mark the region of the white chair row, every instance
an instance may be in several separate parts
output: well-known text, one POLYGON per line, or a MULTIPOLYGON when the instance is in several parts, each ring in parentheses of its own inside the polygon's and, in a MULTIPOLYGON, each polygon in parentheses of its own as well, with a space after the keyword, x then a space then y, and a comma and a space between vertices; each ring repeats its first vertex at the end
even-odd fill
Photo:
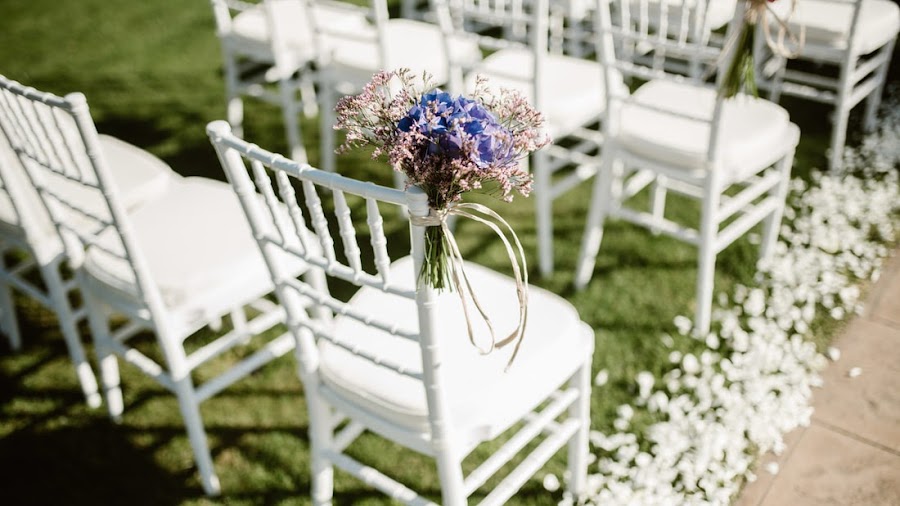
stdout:
MULTIPOLYGON (((787 45, 798 52, 796 58, 790 59, 772 55, 765 42, 762 23, 758 24, 755 49, 757 83, 762 90, 768 91, 770 100, 777 102, 784 95, 807 99, 834 106, 828 163, 831 170, 841 169, 850 111, 862 101, 867 100, 862 126, 867 132, 875 127, 875 119, 900 26, 900 7, 890 0, 782 0, 768 5, 773 11, 769 24, 775 40, 780 26, 774 15, 788 20, 788 27, 796 36, 805 33, 803 46, 787 45), (797 10, 789 17, 795 2, 797 10)), ((727 24, 739 2, 734 0, 631 0, 631 11, 659 12, 663 4, 668 10, 668 27, 678 27, 682 20, 683 6, 691 10, 691 40, 721 47, 725 43, 720 30, 727 24)), ((569 1, 569 37, 577 37, 581 41, 590 36, 591 29, 585 29, 585 23, 593 14, 593 1, 569 1)), ((697 77, 697 67, 690 65, 690 54, 682 55, 680 73, 697 77)), ((641 50, 625 56, 638 60, 650 49, 646 46, 641 50)), ((659 26, 660 17, 656 15, 647 19, 651 26, 659 26)), ((613 12, 614 19, 624 11, 613 12)), ((570 44, 582 49, 584 45, 570 44)))
MULTIPOLYGON (((320 166, 329 171, 334 171, 334 107, 338 95, 357 93, 377 70, 405 67, 431 73, 436 84, 447 84, 449 74, 443 34, 437 25, 408 19, 389 19, 386 0, 371 0, 365 7, 343 2, 323 0, 264 0, 255 4, 232 0, 211 0, 224 58, 229 122, 240 134, 243 114, 241 95, 259 96, 282 106, 292 158, 305 164, 307 157, 298 121, 301 107, 320 113, 320 166), (278 94, 267 91, 266 83, 278 83, 278 94)), ((481 57, 474 45, 451 44, 451 49, 464 59, 475 60, 481 57)))
MULTIPOLYGON (((494 86, 518 89, 547 117, 547 129, 556 142, 532 157, 531 168, 534 175, 539 271, 546 275, 553 271, 553 201, 595 174, 603 165, 612 194, 593 198, 608 200, 609 210, 621 208, 617 202, 651 183, 654 204, 651 214, 658 220, 663 218, 666 189, 676 189, 679 179, 687 179, 693 196, 704 195, 702 180, 714 172, 718 187, 709 190, 703 200, 707 202, 732 184, 747 184, 760 169, 754 160, 730 160, 728 169, 711 169, 705 163, 719 164, 709 147, 716 143, 701 133, 722 128, 711 123, 717 102, 714 94, 706 90, 689 106, 702 108, 692 112, 699 116, 709 113, 705 128, 702 121, 693 125, 697 138, 675 135, 681 132, 655 128, 645 117, 632 124, 637 140, 630 144, 633 152, 664 167, 652 170, 663 174, 675 165, 674 174, 656 178, 646 166, 621 195, 611 173, 621 173, 618 163, 611 163, 617 147, 601 150, 605 137, 618 129, 618 114, 632 115, 633 111, 612 110, 616 123, 609 129, 602 124, 613 95, 622 96, 626 89, 621 69, 615 67, 612 57, 663 72, 673 60, 687 61, 691 78, 701 87, 708 67, 716 62, 722 45, 710 44, 711 32, 733 19, 738 2, 632 0, 613 4, 609 23, 637 30, 634 36, 625 42, 618 54, 607 54, 605 62, 562 55, 549 50, 550 1, 435 0, 433 7, 445 44, 440 50, 433 47, 441 41, 433 26, 420 21, 388 20, 385 7, 376 0, 373 9, 374 28, 363 30, 353 39, 340 41, 347 34, 342 24, 328 30, 317 25, 315 14, 308 16, 320 43, 319 74, 322 118, 321 127, 323 169, 332 170, 333 122, 331 111, 334 90, 353 94, 378 66, 365 66, 365 62, 387 62, 432 72, 454 92, 471 92, 476 75, 487 77, 494 86), (413 26, 429 35, 395 39, 385 35, 394 26, 398 33, 410 34, 413 26), (666 149, 694 153, 674 157, 666 149), (684 170, 683 163, 698 165, 693 172, 684 170)), ((706 250, 699 279, 696 323, 700 332, 707 328, 714 256, 706 250)), ((599 239, 597 222, 605 214, 595 210, 576 273, 576 286, 581 287, 589 280, 599 239)), ((714 244, 713 231, 674 233, 690 242, 719 251, 753 224, 746 220, 729 230, 727 241, 714 244)), ((665 106, 673 101, 686 100, 677 93, 695 93, 683 82, 677 89, 656 86, 651 100, 665 106)), ((725 129, 733 129, 731 116, 754 117, 757 106, 729 105, 725 129)), ((732 199, 727 213, 716 212, 716 224, 738 211, 749 212, 752 202, 732 199)), ((780 108, 769 108, 776 126, 787 126, 787 114, 780 108)), ((747 130, 778 131, 765 125, 766 116, 747 130)), ((786 147, 765 146, 775 150, 774 159, 785 159, 786 147)), ((669 224, 653 223, 653 230, 676 230, 669 224)), ((712 210, 702 227, 711 228, 712 210)), ((783 201, 774 209, 771 216, 779 216, 783 201)), ((792 144, 792 136, 784 136, 785 146, 792 144)), ((599 56, 603 50, 596 45, 593 50, 599 56)), ((594 2, 593 13, 603 6, 594 2)), ((603 27, 593 26, 594 34, 603 27)), ((757 210, 756 217, 767 214, 757 210)))
MULTIPOLYGON (((410 19, 389 19, 385 0, 371 0, 368 9, 347 7, 340 11, 334 4, 301 0, 266 0, 237 14, 233 19, 226 16, 225 0, 212 0, 217 10, 217 24, 226 60, 226 79, 230 104, 229 123, 240 134, 239 101, 235 55, 251 61, 284 61, 282 76, 297 72, 317 82, 320 119, 320 168, 335 171, 333 107, 339 95, 358 93, 376 70, 406 67, 417 73, 428 71, 434 84, 443 85, 456 94, 472 90, 475 75, 487 76, 495 85, 519 89, 547 114, 550 133, 559 141, 572 136, 576 138, 572 149, 561 143, 534 158, 541 272, 548 274, 552 271, 552 201, 579 183, 593 176, 596 164, 585 155, 597 153, 600 142, 599 121, 603 112, 603 80, 597 62, 549 53, 549 0, 498 2, 492 0, 434 1, 436 24, 410 19), (575 160, 578 167, 568 177, 554 182, 553 173, 575 160), (486 37, 472 29, 500 25, 500 32, 486 37), (523 34, 518 42, 504 38, 514 32, 523 34), (501 49, 484 60, 481 54, 501 49)), ((284 102, 285 122, 298 114, 293 98, 284 102)), ((288 126, 289 137, 302 144, 295 121, 288 126)), ((296 144, 292 139, 292 158, 305 163, 296 144)))
MULTIPOLYGON (((219 493, 198 404, 269 361, 295 349, 310 411, 314 504, 330 504, 332 466, 338 466, 411 505, 428 501, 342 452, 365 429, 436 458, 445 504, 459 504, 537 436, 542 442, 489 494, 485 504, 502 504, 561 447, 569 445, 570 488, 577 493, 585 487, 593 333, 568 302, 532 286, 529 309, 532 318, 521 353, 509 372, 504 372, 509 351, 485 357, 467 341, 458 300, 451 293, 439 294, 414 282, 422 260, 423 227, 412 225, 412 256, 391 261, 379 205, 407 206, 416 216, 429 214, 424 193, 379 187, 315 169, 256 148, 235 137, 225 121, 209 125, 209 132, 237 194, 215 181, 173 175, 137 208, 127 209, 115 174, 124 169, 112 164, 92 123, 83 94, 57 97, 0 77, 0 126, 16 158, 2 165, 4 186, 16 179, 11 201, 45 208, 45 224, 61 246, 60 257, 73 269, 94 340, 106 402, 114 420, 121 418, 123 407, 116 356, 133 364, 176 394, 206 493, 219 493), (192 372, 201 365, 285 320, 288 328, 243 361, 202 385, 193 385, 192 372), (480 443, 494 439, 520 421, 525 423, 499 450, 464 480, 460 461, 480 443), (183 343, 203 326, 217 327, 226 315, 234 328, 188 355, 183 343), (351 213, 363 208, 375 262, 370 272, 361 249, 351 213), (146 330, 154 333, 164 362, 158 363, 129 344, 132 338, 146 330), (361 290, 347 303, 330 295, 325 275, 360 285, 361 290), (346 261, 339 261, 324 209, 333 209, 346 261), (274 288, 280 305, 262 298, 274 288), (108 322, 115 315, 121 324, 112 330, 108 322)), ((514 325, 517 296, 513 280, 473 264, 466 265, 470 277, 499 325, 514 325)), ((135 156, 150 156, 132 147, 135 156)))
MULTIPOLYGON (((220 490, 207 443, 199 408, 200 403, 251 372, 295 348, 292 336, 280 336, 256 347, 253 353, 202 384, 195 385, 192 372, 229 350, 239 351, 252 338, 284 321, 284 309, 264 297, 274 290, 262 257, 252 237, 236 196, 225 183, 201 178, 181 178, 148 153, 117 140, 97 134, 84 96, 76 92, 62 97, 34 90, 0 75, 0 127, 16 158, 2 161, 2 179, 14 206, 16 222, 4 217, 3 244, 10 240, 30 254, 42 273, 50 291, 49 298, 18 281, 19 269, 3 269, 3 283, 49 304, 56 311, 90 405, 99 405, 96 386, 75 328, 75 319, 87 315, 100 370, 103 393, 112 419, 119 420, 124 408, 119 378, 118 358, 132 364, 176 394, 205 492, 216 495, 220 490), (228 330, 189 354, 184 346, 189 337, 205 327, 221 328, 223 317, 230 319, 228 330), (147 331, 155 335, 160 363, 134 346, 134 337, 147 331), (84 303, 76 312, 69 306, 65 294, 77 286, 84 303), (63 266, 73 269, 76 285, 59 275, 63 266), (109 326, 115 316, 116 328, 109 326)), ((291 260, 283 267, 294 276, 306 272, 306 263, 291 260)), ((7 288, 2 299, 5 327, 13 326, 7 288)))

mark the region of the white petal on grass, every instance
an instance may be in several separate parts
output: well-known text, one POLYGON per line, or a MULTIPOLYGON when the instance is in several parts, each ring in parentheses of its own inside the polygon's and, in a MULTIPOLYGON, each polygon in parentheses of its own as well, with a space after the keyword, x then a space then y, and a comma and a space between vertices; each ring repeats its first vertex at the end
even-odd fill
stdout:
POLYGON ((694 355, 689 353, 685 355, 682 360, 682 368, 686 373, 691 374, 695 374, 700 371, 700 365, 698 360, 694 355))
POLYGON ((606 369, 602 369, 597 374, 594 379, 594 385, 599 387, 603 386, 607 383, 609 378, 609 374, 606 369))
POLYGON ((614 420, 613 425, 616 430, 620 431, 624 431, 628 429, 630 425, 629 421, 621 418, 618 418, 614 420))
MULTIPOLYGON (((714 308, 712 317, 719 341, 718 349, 710 345, 708 335, 699 337, 708 347, 697 358, 695 345, 678 350, 676 341, 660 340, 669 349, 669 371, 664 373, 645 402, 638 400, 639 409, 647 409, 659 419, 640 433, 630 433, 628 420, 618 416, 613 423, 619 432, 608 437, 591 433, 591 445, 598 449, 597 460, 591 468, 584 504, 662 504, 727 506, 738 491, 739 482, 757 479, 752 470, 757 455, 784 450, 784 433, 811 424, 811 391, 823 383, 819 373, 833 355, 819 355, 807 334, 820 306, 842 317, 860 310, 858 280, 876 278, 889 249, 874 240, 877 236, 888 242, 899 239, 896 216, 900 209, 900 85, 885 102, 881 131, 864 138, 861 147, 847 151, 845 166, 859 168, 861 177, 813 173, 811 184, 799 179, 791 181, 790 205, 785 210, 780 239, 770 257, 760 262, 753 286, 734 285, 730 299, 719 297, 720 308, 714 308)), ((683 336, 690 332, 690 320, 681 316, 672 323, 683 336)), ((565 506, 574 505, 574 499, 564 495, 565 506)))
POLYGON ((687 316, 679 315, 674 318, 673 323, 680 335, 687 335, 691 330, 693 326, 691 321, 687 316))
POLYGON ((642 400, 648 398, 653 388, 655 381, 653 374, 647 371, 641 371, 636 377, 636 381, 638 385, 639 392, 639 396, 642 400))
POLYGON ((552 492, 556 492, 560 487, 560 482, 556 475, 552 474, 546 474, 543 479, 543 486, 547 491, 552 492))

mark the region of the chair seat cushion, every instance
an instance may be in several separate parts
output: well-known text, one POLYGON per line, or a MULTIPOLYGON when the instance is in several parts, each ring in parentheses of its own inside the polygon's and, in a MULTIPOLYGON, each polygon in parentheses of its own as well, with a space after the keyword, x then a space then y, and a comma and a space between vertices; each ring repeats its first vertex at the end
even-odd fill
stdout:
MULTIPOLYGON (((163 196, 142 206, 130 215, 133 234, 153 280, 157 284, 164 304, 187 323, 202 321, 221 314, 235 306, 237 301, 251 301, 271 291, 273 286, 270 276, 237 197, 227 183, 193 176, 174 183, 163 196)), ((84 265, 93 289, 113 290, 117 296, 135 301, 140 300, 133 273, 126 261, 98 248, 90 248, 84 265)), ((116 230, 109 230, 100 236, 99 243, 108 250, 122 251, 116 230)), ((287 265, 296 272, 302 272, 302 263, 295 259, 287 265)))
MULTIPOLYGON (((367 34, 356 34, 356 37, 368 35, 369 39, 347 39, 333 42, 331 56, 332 68, 330 69, 336 81, 351 83, 353 88, 359 88, 370 80, 373 74, 379 70, 395 70, 401 68, 409 68, 416 76, 426 71, 431 75, 433 84, 445 84, 449 81, 448 65, 445 50, 444 36, 439 26, 429 23, 406 19, 389 19, 385 30, 386 38, 385 54, 387 59, 383 67, 380 63, 379 48, 374 28, 367 34)), ((454 60, 466 66, 470 66, 481 59, 481 53, 475 40, 460 38, 454 38, 449 40, 449 49, 454 60)))
MULTIPOLYGON (((445 291, 437 296, 435 327, 441 357, 440 372, 452 426, 471 443, 496 436, 567 380, 592 354, 594 338, 592 330, 580 320, 575 308, 565 300, 545 290, 531 286, 529 290, 529 313, 526 331, 519 355, 508 371, 504 372, 512 350, 510 345, 487 355, 480 354, 469 341, 458 294, 445 291)), ((426 434, 430 431, 425 393, 422 382, 381 367, 323 339, 320 343, 321 357, 321 376, 327 387, 354 405, 362 406, 373 414, 412 431, 426 434)), ((500 338, 510 333, 519 319, 514 281, 508 277, 476 264, 466 263, 466 270, 500 338)), ((339 316, 334 320, 333 333, 351 339, 360 349, 393 359, 415 372, 423 371, 419 343, 394 336, 348 317, 339 316)), ((377 289, 364 287, 349 302, 353 308, 405 329, 418 329, 416 302, 387 294, 377 289)), ((391 278, 412 289, 414 278, 412 259, 406 256, 391 265, 391 278)), ((473 320, 477 343, 484 344, 488 339, 484 324, 473 320)))
MULTIPOLYGON (((667 113, 668 111, 703 118, 712 118, 717 93, 714 89, 698 87, 690 84, 667 81, 651 81, 640 87, 621 108, 620 124, 616 137, 617 142, 633 153, 665 164, 690 170, 705 169, 710 135, 710 122, 695 120, 667 113), (629 103, 634 102, 662 109, 656 110, 629 103)), ((771 162, 772 151, 780 149, 789 130, 789 115, 783 108, 771 102, 743 95, 725 101, 720 122, 719 154, 725 168, 754 167, 771 162)))
MULTIPOLYGON (((225 38, 234 50, 253 55, 257 58, 266 61, 273 61, 271 42, 265 8, 273 8, 273 18, 279 34, 283 37, 286 48, 294 55, 296 64, 301 64, 315 59, 315 45, 311 31, 312 24, 307 15, 304 1, 276 1, 257 4, 239 13, 233 18, 232 31, 225 38)), ((327 4, 317 4, 315 10, 316 22, 329 29, 352 32, 369 26, 364 10, 347 9, 327 4)))
MULTIPOLYGON (((172 182, 181 178, 169 165, 150 153, 129 143, 107 135, 99 135, 100 146, 114 182, 122 197, 122 202, 126 209, 133 209, 163 193, 172 182)), ((16 156, 4 140, 0 150, 5 152, 1 161, 15 164, 9 172, 12 179, 9 184, 17 189, 22 198, 23 211, 32 224, 32 247, 40 256, 47 255, 54 256, 61 251, 61 245, 57 239, 55 228, 52 223, 16 156)), ((96 200, 95 192, 70 184, 60 184, 56 188, 61 194, 82 206, 101 214, 105 212, 96 200)), ((19 219, 8 198, 0 198, 0 222, 5 223, 4 230, 10 233, 21 227, 19 219)), ((19 233, 24 239, 24 231, 19 233)))
MULTIPOLYGON (((799 33, 800 27, 805 26, 807 44, 828 46, 838 48, 847 47, 854 6, 850 3, 840 3, 817 0, 804 0, 799 2, 795 14, 790 20, 791 29, 799 33)), ((859 18, 859 24, 855 34, 860 54, 867 54, 881 47, 896 37, 900 29, 900 7, 891 0, 863 0, 859 18)))
POLYGON ((173 171, 170 166, 154 155, 143 149, 111 136, 100 134, 99 139, 107 164, 110 169, 114 181, 122 197, 122 202, 126 209, 133 209, 152 199, 164 193, 173 180, 181 179, 180 175, 173 171))
MULTIPOLYGON (((562 138, 578 128, 598 120, 606 108, 603 71, 599 63, 579 58, 557 55, 547 55, 539 85, 543 92, 537 107, 544 114, 546 128, 553 138, 562 138)), ((469 73, 465 89, 474 90, 476 76, 482 76, 488 79, 487 86, 493 90, 507 88, 519 91, 531 104, 535 105, 533 81, 533 53, 525 48, 511 48, 498 51, 490 55, 469 73)))

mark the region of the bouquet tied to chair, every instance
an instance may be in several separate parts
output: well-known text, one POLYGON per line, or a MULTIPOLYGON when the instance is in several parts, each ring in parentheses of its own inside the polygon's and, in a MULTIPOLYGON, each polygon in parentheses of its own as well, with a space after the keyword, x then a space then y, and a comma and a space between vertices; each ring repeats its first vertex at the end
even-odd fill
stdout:
POLYGON ((802 25, 797 33, 789 27, 789 22, 796 12, 799 0, 741 0, 745 3, 743 18, 739 29, 725 44, 723 55, 733 50, 735 55, 727 69, 721 86, 721 92, 726 98, 730 98, 745 90, 754 96, 758 95, 755 76, 754 49, 755 25, 761 24, 766 45, 775 57, 780 61, 797 57, 802 49, 805 39, 805 29, 802 25), (783 12, 775 11, 771 5, 789 3, 789 10, 783 12))
POLYGON ((518 92, 505 89, 491 94, 484 79, 479 78, 471 97, 453 95, 431 86, 429 75, 415 76, 407 69, 377 72, 359 95, 343 97, 338 103, 336 129, 346 130, 346 137, 338 152, 368 145, 374 146, 373 158, 386 157, 394 168, 406 176, 406 184, 420 187, 428 197, 430 213, 427 217, 410 216, 414 224, 426 227, 424 259, 419 276, 425 284, 438 290, 451 289, 458 293, 467 323, 470 341, 484 354, 516 341, 510 364, 518 351, 527 318, 527 269, 523 248, 512 227, 488 206, 462 201, 462 194, 476 189, 495 194, 508 203, 516 192, 527 197, 532 188, 532 177, 521 165, 523 159, 549 142, 549 137, 542 132, 543 118, 518 92), (506 338, 496 339, 492 324, 466 276, 461 253, 447 220, 452 215, 468 218, 487 226, 501 238, 512 266, 517 288, 519 319, 517 328, 506 338), (476 344, 466 297, 469 297, 489 329, 492 341, 486 348, 476 344))

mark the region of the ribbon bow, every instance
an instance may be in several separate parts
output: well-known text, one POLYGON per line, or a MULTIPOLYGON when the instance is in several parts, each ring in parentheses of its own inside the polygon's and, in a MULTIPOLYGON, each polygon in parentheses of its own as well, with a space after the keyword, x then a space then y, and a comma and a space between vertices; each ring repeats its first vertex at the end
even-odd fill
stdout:
POLYGON ((754 25, 761 19, 767 45, 775 55, 785 58, 795 58, 799 55, 805 40, 805 26, 801 25, 799 37, 787 26, 796 11, 798 0, 791 0, 791 9, 786 18, 782 19, 772 8, 769 4, 777 0, 749 0, 750 5, 745 14, 745 18, 748 24, 754 25), (770 18, 775 20, 778 25, 777 41, 773 36, 770 27, 770 18), (797 48, 793 52, 786 43, 786 38, 797 48))
POLYGON ((440 226, 449 247, 448 260, 450 279, 460 299, 465 318, 470 342, 483 354, 488 354, 511 343, 516 343, 505 370, 509 369, 518 354, 524 335, 527 320, 528 298, 528 281, 527 268, 524 250, 514 230, 501 216, 486 206, 475 203, 458 203, 440 211, 431 210, 428 216, 411 216, 410 220, 415 226, 440 226), (502 240, 512 267, 515 281, 519 308, 518 326, 505 338, 498 340, 490 319, 475 293, 464 268, 464 262, 456 240, 447 222, 447 218, 452 215, 464 217, 483 224, 492 229, 502 240), (489 330, 491 340, 489 348, 483 348, 476 343, 467 300, 467 294, 489 330), (512 237, 512 244, 507 236, 506 231, 512 237))

